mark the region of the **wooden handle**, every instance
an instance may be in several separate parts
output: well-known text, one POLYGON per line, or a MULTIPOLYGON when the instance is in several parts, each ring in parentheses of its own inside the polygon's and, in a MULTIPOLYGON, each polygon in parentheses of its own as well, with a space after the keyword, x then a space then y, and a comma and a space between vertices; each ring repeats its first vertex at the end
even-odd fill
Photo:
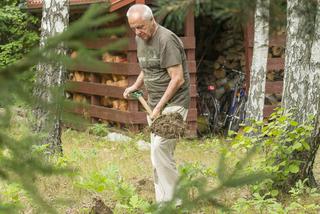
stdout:
POLYGON ((149 115, 152 115, 152 110, 151 109, 143 97, 144 96, 139 96, 138 99, 142 105, 146 110, 149 115))

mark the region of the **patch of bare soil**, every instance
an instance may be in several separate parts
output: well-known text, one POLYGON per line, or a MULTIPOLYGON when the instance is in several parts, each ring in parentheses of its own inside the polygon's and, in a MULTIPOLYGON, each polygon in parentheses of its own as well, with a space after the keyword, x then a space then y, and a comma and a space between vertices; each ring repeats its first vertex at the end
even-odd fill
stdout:
POLYGON ((152 179, 150 178, 140 178, 134 181, 134 185, 136 189, 138 194, 144 198, 150 203, 153 203, 154 201, 154 184, 152 179))
POLYGON ((96 198, 93 198, 93 205, 89 213, 90 214, 113 214, 113 211, 107 206, 105 204, 102 200, 102 199, 98 197, 94 197, 96 198))
POLYGON ((186 125, 181 114, 177 113, 168 113, 170 114, 165 114, 161 115, 152 122, 150 129, 150 131, 161 137, 169 139, 174 139, 183 137, 185 134, 186 129, 186 125))

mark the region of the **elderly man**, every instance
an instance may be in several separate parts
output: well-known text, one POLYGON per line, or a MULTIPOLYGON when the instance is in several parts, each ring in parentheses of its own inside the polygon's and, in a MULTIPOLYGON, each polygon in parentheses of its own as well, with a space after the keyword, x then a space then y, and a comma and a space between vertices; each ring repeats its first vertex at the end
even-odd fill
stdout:
MULTIPOLYGON (((128 9, 127 14, 128 22, 136 37, 138 59, 141 71, 135 83, 125 90, 123 96, 128 99, 129 93, 136 91, 144 85, 148 93, 148 103, 154 112, 147 119, 150 126, 151 120, 162 114, 177 112, 181 114, 185 120, 187 116, 190 98, 189 97, 189 73, 187 68, 185 52, 181 40, 171 31, 156 23, 151 10, 148 6, 141 4, 135 4, 128 9)), ((154 170, 154 179, 156 202, 163 202, 171 200, 173 195, 175 186, 178 176, 175 161, 173 155, 177 140, 175 139, 166 139, 151 133, 151 159, 154 170)))

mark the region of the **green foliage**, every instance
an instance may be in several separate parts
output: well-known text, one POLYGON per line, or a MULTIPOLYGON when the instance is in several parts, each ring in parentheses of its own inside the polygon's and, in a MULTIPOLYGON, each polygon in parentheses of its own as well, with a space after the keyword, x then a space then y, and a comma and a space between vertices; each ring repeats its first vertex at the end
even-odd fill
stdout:
POLYGON ((188 10, 193 9, 194 13, 196 17, 201 16, 206 17, 209 19, 215 20, 216 23, 221 23, 227 20, 233 19, 235 24, 244 24, 249 19, 248 14, 253 14, 254 9, 255 5, 255 1, 247 0, 241 0, 237 1, 231 0, 218 1, 212 0, 180 0, 176 1, 164 0, 159 0, 156 10, 156 15, 163 24, 173 30, 179 34, 183 34, 184 21, 188 10))
POLYGON ((295 186, 290 189, 289 192, 292 197, 296 199, 300 196, 308 195, 309 196, 314 197, 318 197, 320 196, 319 191, 317 188, 313 188, 309 187, 306 185, 307 179, 303 180, 305 181, 298 180, 300 181, 296 182, 295 186))
POLYGON ((39 39, 37 29, 36 27, 39 21, 36 17, 31 16, 31 15, 21 11, 16 5, 18 3, 8 3, 0 7, 0 64, 0 68, 6 65, 10 64, 23 57, 37 44, 39 39))
POLYGON ((92 125, 89 129, 89 133, 91 133, 98 136, 106 136, 108 133, 108 129, 106 124, 102 124, 96 123, 92 125))
MULTIPOLYGON (((20 10, 17 6, 19 1, 15 0, 16 1, 2 1, 0 8, 0 69, 5 66, 10 64, 24 57, 31 49, 35 47, 38 43, 39 38, 37 30, 37 26, 39 22, 38 18, 34 17, 27 13, 20 10)), ((32 72, 27 74, 22 74, 17 78, 20 80, 20 84, 33 81, 33 76, 32 72)), ((15 97, 13 96, 9 99, 16 103, 15 97)), ((2 106, 4 101, 2 98, 0 101, 0 106, 2 106)), ((31 91, 31 88, 26 89, 31 91)))
POLYGON ((311 119, 307 123, 299 124, 291 118, 292 114, 284 114, 283 109, 280 109, 271 115, 267 124, 260 122, 244 128, 242 133, 238 133, 235 138, 230 141, 233 149, 249 149, 253 147, 257 148, 259 153, 264 154, 263 157, 257 158, 254 165, 250 170, 260 169, 273 176, 258 186, 253 187, 257 191, 270 191, 273 196, 277 196, 279 190, 286 188, 286 184, 289 179, 300 171, 300 166, 301 162, 296 154, 299 152, 307 151, 311 150, 308 141, 314 128, 310 125, 311 119))
MULTIPOLYGON (((12 184, 0 185, 1 187, 0 193, 2 200, 2 206, 5 207, 11 208, 10 212, 15 212, 15 207, 23 207, 23 203, 22 203, 21 199, 25 194, 25 193, 21 187, 21 186, 15 183, 10 183, 12 184)), ((1 212, 1 207, 0 209, 0 214, 1 212)))
MULTIPOLYGON (((60 63, 68 69, 72 70, 76 64, 85 64, 91 68, 103 72, 107 68, 105 64, 97 59, 106 51, 117 50, 126 42, 123 40, 118 41, 107 47, 103 47, 97 51, 87 49, 83 43, 83 39, 94 39, 100 36, 105 37, 124 32, 124 28, 120 27, 114 28, 99 28, 99 30, 91 31, 102 25, 111 22, 118 16, 110 14, 106 15, 107 8, 100 5, 94 5, 82 16, 80 20, 71 26, 63 33, 55 37, 48 39, 45 46, 41 50, 37 48, 19 60, 13 62, 8 59, 4 64, 11 63, 6 66, 0 66, 0 90, 1 104, 2 108, 0 114, 0 180, 6 182, 19 184, 27 193, 36 205, 39 213, 57 213, 57 211, 51 206, 39 195, 37 187, 35 184, 39 175, 48 176, 70 173, 70 169, 63 167, 67 165, 63 159, 56 163, 57 159, 51 159, 43 154, 46 146, 34 147, 39 144, 41 135, 36 135, 30 134, 31 130, 27 130, 26 133, 22 133, 17 136, 11 134, 12 107, 14 103, 11 98, 14 97, 27 105, 31 109, 40 103, 42 108, 46 110, 50 115, 50 117, 54 118, 60 115, 64 122, 72 122, 76 124, 80 120, 70 114, 70 109, 76 106, 63 98, 60 92, 64 91, 66 86, 58 88, 51 88, 52 94, 52 98, 50 101, 40 100, 33 96, 32 92, 26 89, 34 86, 29 82, 21 82, 21 75, 32 77, 32 68, 39 63, 60 63), (73 49, 79 53, 76 60, 55 51, 55 49, 63 42, 67 49, 73 49), (62 107, 57 109, 58 106, 62 107)), ((16 9, 9 8, 5 8, 7 12, 1 14, 6 20, 16 19, 15 13, 16 9)), ((0 197, 0 209, 6 209, 16 207, 4 204, 0 197)), ((30 45, 34 39, 30 39, 24 38, 23 41, 30 45)), ((22 37, 25 37, 14 30, 10 33, 16 33, 22 37)), ((20 45, 16 46, 11 46, 17 48, 24 48, 20 45)), ((0 24, 4 26, 4 23, 2 19, 0 24)), ((13 30, 9 28, 5 30, 13 30)))
POLYGON ((245 213, 250 211, 256 213, 284 214, 295 213, 319 213, 320 207, 317 203, 312 203, 312 201, 303 202, 297 197, 302 195, 312 197, 318 197, 319 195, 316 188, 310 188, 304 185, 305 181, 303 183, 300 179, 293 188, 289 191, 292 201, 287 204, 282 204, 274 197, 269 193, 267 193, 261 196, 259 193, 254 193, 251 198, 247 199, 242 198, 238 199, 236 203, 231 208, 237 213, 245 213))
POLYGON ((240 160, 238 165, 233 168, 227 168, 226 166, 227 160, 224 154, 221 155, 218 167, 216 174, 218 179, 218 185, 211 187, 208 184, 208 179, 200 175, 205 171, 198 165, 188 165, 180 170, 181 174, 177 184, 175 192, 172 200, 163 204, 157 205, 154 213, 178 213, 196 210, 204 204, 207 204, 214 207, 219 208, 224 211, 231 211, 224 204, 219 201, 219 194, 227 188, 231 188, 258 183, 269 177, 261 171, 256 171, 252 173, 244 173, 244 168, 252 156, 256 152, 253 147, 244 158, 240 160))
POLYGON ((150 204, 139 196, 136 192, 133 186, 125 182, 123 178, 120 176, 118 168, 114 165, 110 165, 109 167, 102 171, 98 171, 93 172, 87 177, 79 176, 77 182, 76 180, 75 185, 83 189, 85 189, 94 193, 101 193, 107 191, 111 192, 113 200, 117 202, 113 213, 132 213, 132 214, 141 212, 145 213, 149 211, 150 204))
MULTIPOLYGON (((208 29, 209 34, 214 34, 216 30, 218 30, 220 24, 228 20, 237 27, 245 26, 250 18, 254 15, 256 1, 248 0, 226 0, 222 1, 212 0, 178 0, 174 1, 168 0, 158 0, 155 10, 160 23, 179 34, 179 35, 183 35, 184 24, 188 9, 192 9, 196 17, 203 17, 214 22, 215 29, 208 29)), ((270 0, 270 22, 271 32, 277 28, 285 26, 286 18, 286 1, 282 0, 270 0)))

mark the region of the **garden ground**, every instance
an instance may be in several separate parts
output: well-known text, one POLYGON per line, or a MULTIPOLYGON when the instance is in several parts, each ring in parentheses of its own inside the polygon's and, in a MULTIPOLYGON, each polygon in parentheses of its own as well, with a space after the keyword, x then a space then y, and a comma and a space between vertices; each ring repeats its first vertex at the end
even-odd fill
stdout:
MULTIPOLYGON (((128 142, 110 142, 104 137, 96 135, 90 131, 81 132, 69 129, 65 129, 62 136, 64 156, 55 160, 56 165, 74 167, 73 175, 65 176, 39 177, 36 181, 44 198, 49 201, 52 206, 56 207, 59 213, 89 213, 92 208, 94 198, 100 199, 109 207, 119 213, 143 213, 140 208, 149 203, 154 203, 154 193, 149 150, 139 150, 136 144, 137 141, 143 139, 148 141, 148 136, 126 133, 132 136, 132 140, 128 142)), ((313 189, 307 188, 301 183, 289 195, 282 197, 278 200, 274 198, 265 198, 257 194, 251 195, 249 187, 226 189, 217 197, 219 201, 234 209, 234 213, 320 213, 320 195, 313 189)), ((208 139, 180 140, 177 146, 175 156, 179 170, 194 170, 196 176, 206 176, 210 187, 217 185, 216 171, 222 144, 227 144, 226 140, 215 138, 208 139)), ((36 209, 25 193, 13 184, 3 185, 2 194, 6 196, 6 200, 20 204, 24 213, 34 213, 36 209)), ((13 120, 12 135, 20 136, 29 130, 23 125, 25 121, 21 118, 13 120)), ((197 209, 192 213, 218 213, 222 212, 205 204, 197 209)), ((241 152, 232 154, 240 157, 232 156, 228 158, 228 164, 232 167, 241 156, 241 152)), ((315 175, 320 179, 320 164, 317 159, 315 175)))

